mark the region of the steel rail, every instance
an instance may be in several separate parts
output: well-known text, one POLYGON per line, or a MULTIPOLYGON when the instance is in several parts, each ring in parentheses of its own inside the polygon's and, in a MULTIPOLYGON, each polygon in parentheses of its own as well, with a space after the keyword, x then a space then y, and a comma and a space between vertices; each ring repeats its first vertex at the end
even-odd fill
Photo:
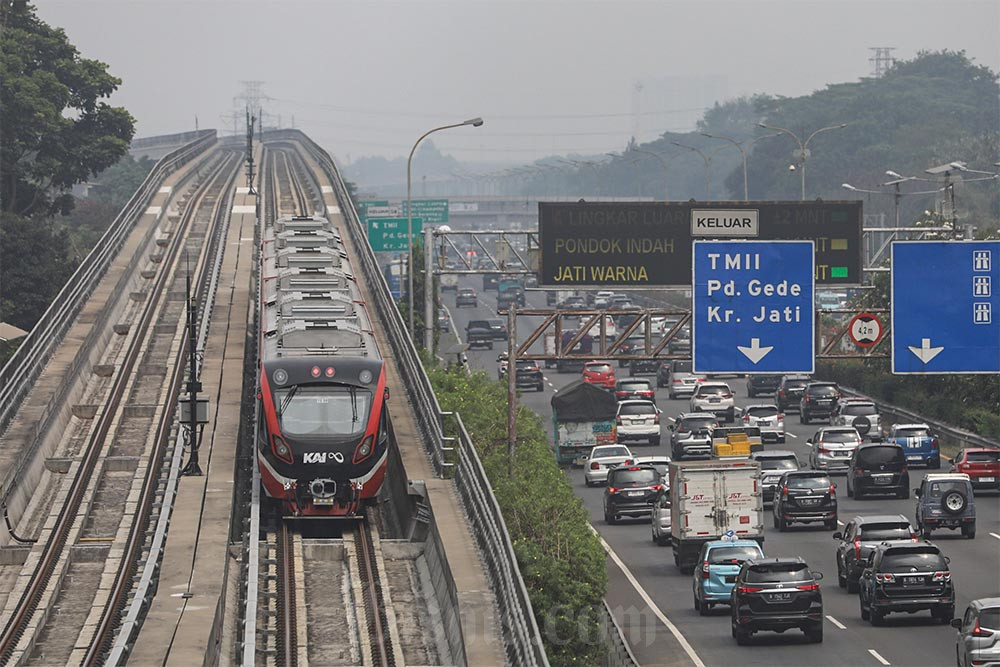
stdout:
POLYGON ((381 667, 395 667, 395 657, 390 644, 384 602, 378 572, 378 566, 371 533, 366 519, 356 524, 355 541, 359 551, 358 565, 362 580, 362 592, 366 613, 366 625, 375 663, 381 667))
POLYGON ((276 557, 278 569, 277 591, 278 621, 277 644, 280 664, 284 667, 293 667, 297 662, 297 634, 295 570, 293 537, 286 522, 281 522, 278 536, 276 557))

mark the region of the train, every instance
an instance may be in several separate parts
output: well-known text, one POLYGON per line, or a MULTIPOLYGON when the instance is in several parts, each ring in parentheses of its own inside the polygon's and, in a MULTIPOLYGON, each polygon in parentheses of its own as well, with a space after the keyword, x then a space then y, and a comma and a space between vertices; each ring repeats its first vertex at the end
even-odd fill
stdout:
POLYGON ((368 310, 355 278, 361 267, 352 267, 337 226, 321 216, 281 217, 262 231, 260 307, 258 413, 256 440, 261 481, 266 496, 279 505, 285 517, 334 518, 358 518, 377 495, 385 478, 389 432, 385 365, 376 340, 368 310))

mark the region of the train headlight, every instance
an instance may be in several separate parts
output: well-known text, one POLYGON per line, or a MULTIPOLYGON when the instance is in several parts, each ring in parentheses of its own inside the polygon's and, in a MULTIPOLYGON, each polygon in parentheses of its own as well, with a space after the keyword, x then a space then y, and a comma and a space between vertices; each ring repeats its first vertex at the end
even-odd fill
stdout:
POLYGON ((358 464, 371 456, 374 448, 374 439, 373 435, 367 435, 359 444, 356 449, 352 461, 353 464, 358 464))
POLYGON ((373 373, 369 370, 365 369, 360 372, 359 377, 359 381, 363 384, 367 384, 371 383, 373 379, 373 373))
POLYGON ((283 369, 277 369, 273 374, 273 380, 277 385, 281 385, 287 382, 288 378, 287 372, 283 369))

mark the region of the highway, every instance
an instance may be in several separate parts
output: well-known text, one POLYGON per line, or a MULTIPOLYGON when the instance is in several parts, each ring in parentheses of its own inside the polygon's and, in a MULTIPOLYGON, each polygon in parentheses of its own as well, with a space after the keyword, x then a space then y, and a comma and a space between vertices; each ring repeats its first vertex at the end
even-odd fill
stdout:
MULTIPOLYGON (((955 630, 933 622, 929 613, 890 615, 885 626, 876 628, 861 620, 857 595, 847 593, 836 584, 835 542, 829 530, 797 525, 784 534, 771 527, 769 505, 765 512, 765 553, 769 556, 802 556, 814 570, 823 572, 824 612, 827 618, 823 645, 807 645, 801 632, 755 634, 750 646, 738 647, 730 635, 728 606, 716 607, 712 617, 700 617, 692 605, 692 580, 674 567, 671 548, 652 544, 648 520, 634 520, 610 527, 603 522, 602 489, 585 487, 582 469, 570 468, 564 472, 590 514, 592 524, 659 609, 681 632, 706 666, 749 665, 827 666, 904 665, 911 667, 933 667, 955 664, 955 630)), ((977 495, 977 538, 968 541, 952 530, 936 533, 933 539, 949 557, 957 594, 956 614, 961 614, 969 600, 1000 593, 1000 495, 977 495)), ((841 525, 857 514, 901 513, 913 520, 916 499, 903 500, 875 499, 859 501, 847 498, 844 476, 836 476, 841 525)), ((520 401, 540 415, 550 432, 552 393, 579 376, 545 369, 545 391, 522 393, 520 401)), ((495 317, 495 293, 483 293, 479 278, 463 278, 459 285, 475 287, 480 294, 478 309, 455 309, 453 293, 443 297, 459 333, 471 318, 495 317)), ((658 639, 649 633, 668 633, 666 626, 645 623, 643 633, 626 634, 641 664, 689 664, 683 656, 656 656, 647 649, 658 639)), ((782 445, 766 445, 770 449, 793 450, 804 465, 808 460, 807 440, 821 424, 801 425, 796 414, 786 415, 787 442, 782 445)), ((628 592, 616 587, 629 586, 609 558, 609 575, 616 604, 634 605, 632 616, 646 618, 650 612, 633 586, 628 592)), ((469 350, 469 364, 496 377, 496 356, 506 347, 497 342, 493 351, 469 350)), ((689 409, 687 399, 670 400, 662 388, 656 394, 657 405, 671 418, 689 409)), ((663 446, 634 445, 635 455, 669 454, 668 419, 663 419, 663 446)), ((749 404, 744 378, 722 377, 735 391, 738 406, 749 404)), ((544 293, 528 291, 528 307, 545 308, 544 293)), ((917 486, 926 470, 910 468, 911 487, 917 486)), ((627 377, 628 369, 615 368, 619 378, 627 377)), ((519 338, 524 339, 526 327, 519 321, 519 338)), ((769 397, 757 398, 751 402, 770 402, 769 397)))

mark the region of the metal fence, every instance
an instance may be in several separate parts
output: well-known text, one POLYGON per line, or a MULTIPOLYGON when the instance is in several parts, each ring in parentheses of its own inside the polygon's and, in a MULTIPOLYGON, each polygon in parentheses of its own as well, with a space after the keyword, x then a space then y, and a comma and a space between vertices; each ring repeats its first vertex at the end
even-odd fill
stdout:
POLYGON ((602 636, 607 650, 602 661, 602 667, 639 667, 639 664, 625 639, 622 631, 615 619, 605 599, 598 612, 600 619, 602 636))
POLYGON ((429 380, 381 273, 375 256, 365 238, 356 212, 338 169, 328 153, 299 131, 279 131, 266 134, 269 139, 286 139, 300 142, 312 153, 332 183, 360 257, 363 275, 373 295, 374 305, 383 323, 426 446, 440 474, 454 479, 482 553, 487 562, 486 574, 495 595, 500 615, 500 626, 509 662, 518 665, 547 666, 548 662, 527 591, 520 573, 506 526, 475 449, 458 415, 443 414, 429 380), (456 437, 445 437, 444 419, 453 420, 456 437))

